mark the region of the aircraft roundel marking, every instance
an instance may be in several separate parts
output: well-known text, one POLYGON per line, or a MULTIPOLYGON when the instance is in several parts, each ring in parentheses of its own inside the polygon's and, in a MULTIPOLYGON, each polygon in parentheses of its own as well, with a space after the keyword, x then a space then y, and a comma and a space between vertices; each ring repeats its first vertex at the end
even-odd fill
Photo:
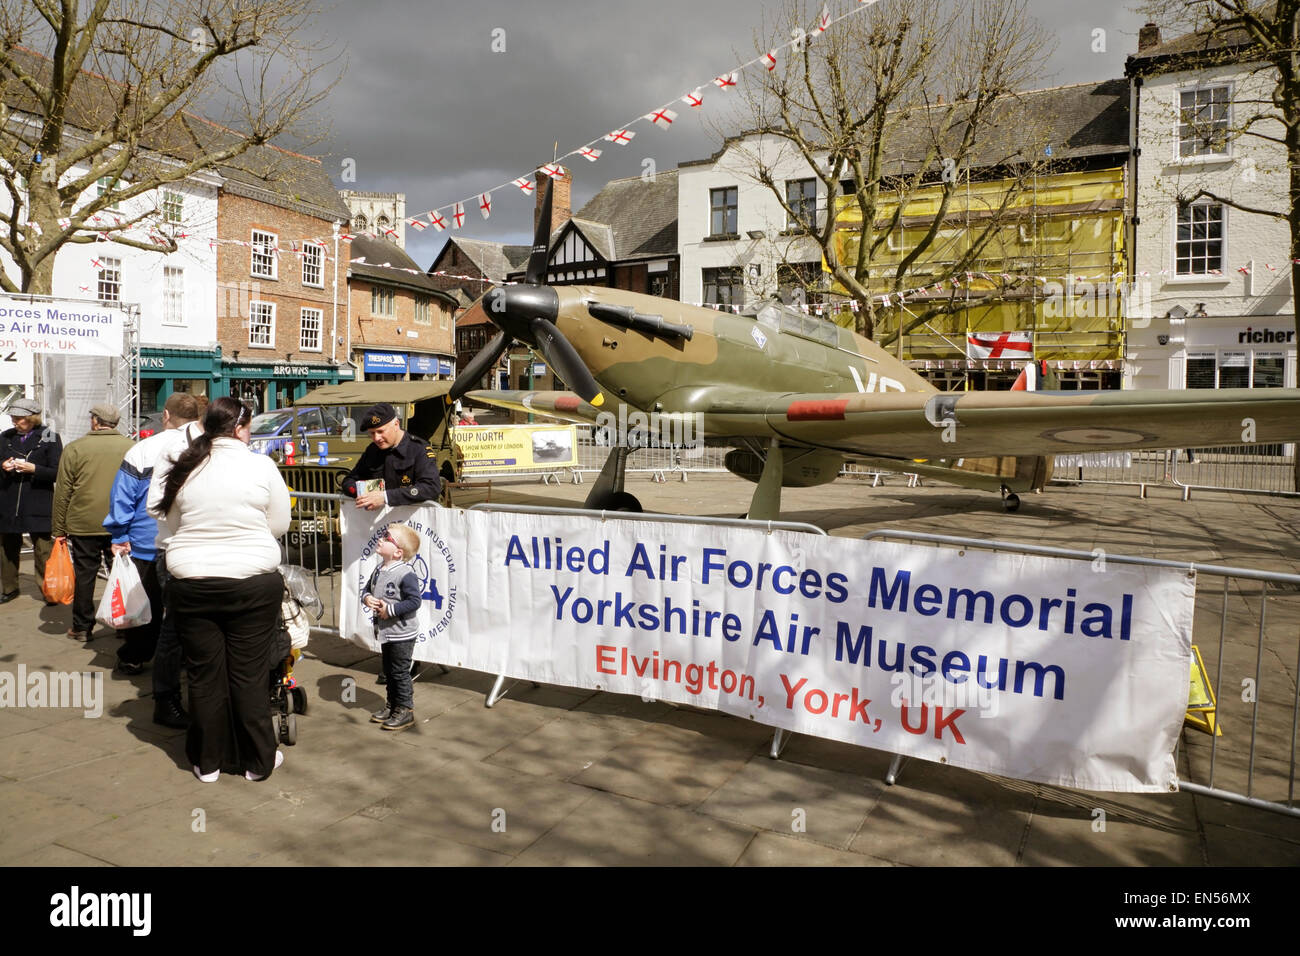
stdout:
POLYGON ((799 401, 791 403, 787 410, 787 421, 835 421, 844 420, 846 408, 848 403, 847 399, 819 400, 799 401))
POLYGON ((581 401, 577 396, 572 396, 564 395, 556 398, 554 402, 554 408, 558 411, 572 411, 577 409, 581 401))
POLYGON ((1043 432, 1040 437, 1070 444, 1091 445, 1116 444, 1138 444, 1154 441, 1156 436, 1136 431, 1123 429, 1082 427, 1054 429, 1043 432))

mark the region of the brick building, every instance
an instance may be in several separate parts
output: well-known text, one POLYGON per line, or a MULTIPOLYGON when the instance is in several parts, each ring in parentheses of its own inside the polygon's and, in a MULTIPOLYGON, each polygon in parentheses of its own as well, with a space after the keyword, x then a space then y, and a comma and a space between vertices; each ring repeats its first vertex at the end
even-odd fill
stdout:
POLYGON ((458 303, 453 295, 438 288, 433 279, 424 274, 406 252, 390 241, 359 235, 351 243, 351 260, 347 272, 349 299, 346 323, 346 353, 365 380, 426 380, 449 379, 454 376, 453 326, 458 303))
POLYGON ((250 401, 257 412, 288 405, 314 387, 352 378, 343 341, 347 306, 346 287, 350 243, 340 228, 351 217, 319 160, 271 147, 260 147, 241 158, 240 166, 220 168, 225 181, 219 192, 217 214, 217 335, 221 353, 220 384, 212 391, 250 401))

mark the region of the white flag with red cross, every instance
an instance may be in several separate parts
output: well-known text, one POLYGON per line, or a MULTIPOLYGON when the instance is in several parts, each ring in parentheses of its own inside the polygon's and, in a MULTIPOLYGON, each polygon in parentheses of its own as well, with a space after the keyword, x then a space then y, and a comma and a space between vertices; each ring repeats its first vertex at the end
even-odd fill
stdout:
POLYGON ((465 214, 464 203, 458 202, 454 204, 452 216, 454 229, 459 229, 464 225, 465 214))
POLYGON ((777 49, 772 49, 762 58, 768 71, 773 71, 777 65, 777 49))
POLYGON ((482 216, 485 220, 490 217, 492 205, 491 192, 486 192, 479 195, 478 199, 480 211, 482 216))
POLYGON ((406 220, 408 225, 417 231, 422 231, 427 228, 427 224, 417 217, 406 220))
POLYGON ((564 168, 557 164, 547 164, 540 168, 544 174, 553 179, 563 178, 566 172, 564 168))
POLYGON ((592 162, 596 162, 602 154, 601 150, 588 147, 583 147, 579 150, 579 154, 589 161, 592 162))
POLYGON ((612 131, 604 136, 604 139, 619 145, 628 145, 636 133, 626 129, 620 129, 612 131))
POLYGON ((966 350, 968 359, 1025 359, 1033 357, 1033 332, 1009 331, 1000 332, 968 332, 966 350))
POLYGON ((738 72, 731 72, 716 77, 713 82, 724 91, 728 89, 737 87, 738 83, 738 72))
POLYGON ((824 4, 819 19, 817 30, 818 33, 824 33, 830 25, 831 19, 828 6, 824 4))
POLYGON ((447 228, 447 223, 445 218, 441 216, 439 211, 431 211, 427 214, 431 225, 439 232, 443 231, 447 228))
POLYGON ((670 127, 677 117, 678 113, 666 107, 656 110, 650 114, 646 114, 645 118, 649 120, 654 124, 665 130, 670 127))
POLYGON ((535 183, 531 180, 523 176, 512 181, 512 183, 528 196, 535 191, 535 183))
POLYGON ((685 94, 682 98, 682 102, 693 108, 698 108, 702 107, 703 100, 701 91, 697 89, 685 94))

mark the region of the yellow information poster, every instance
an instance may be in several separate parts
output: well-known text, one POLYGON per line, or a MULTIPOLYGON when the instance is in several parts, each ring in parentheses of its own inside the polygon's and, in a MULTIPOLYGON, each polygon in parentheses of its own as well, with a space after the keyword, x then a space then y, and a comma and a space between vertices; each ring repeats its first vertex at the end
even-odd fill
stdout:
POLYGON ((456 426, 452 436, 462 455, 462 474, 466 477, 504 472, 572 467, 578 465, 576 427, 572 425, 510 425, 506 426, 456 426))

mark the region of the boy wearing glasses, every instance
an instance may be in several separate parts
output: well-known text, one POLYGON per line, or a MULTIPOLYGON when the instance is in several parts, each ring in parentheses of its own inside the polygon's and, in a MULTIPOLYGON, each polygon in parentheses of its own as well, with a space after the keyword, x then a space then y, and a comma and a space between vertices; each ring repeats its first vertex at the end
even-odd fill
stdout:
POLYGON ((420 583, 409 562, 419 553, 419 535, 407 525, 394 523, 387 526, 375 547, 382 561, 372 573, 361 594, 362 604, 373 612, 376 638, 381 644, 383 670, 386 677, 387 706, 371 715, 371 721, 379 723, 384 731, 402 731, 414 725, 412 680, 410 670, 418 625, 416 614, 422 600, 420 583))

